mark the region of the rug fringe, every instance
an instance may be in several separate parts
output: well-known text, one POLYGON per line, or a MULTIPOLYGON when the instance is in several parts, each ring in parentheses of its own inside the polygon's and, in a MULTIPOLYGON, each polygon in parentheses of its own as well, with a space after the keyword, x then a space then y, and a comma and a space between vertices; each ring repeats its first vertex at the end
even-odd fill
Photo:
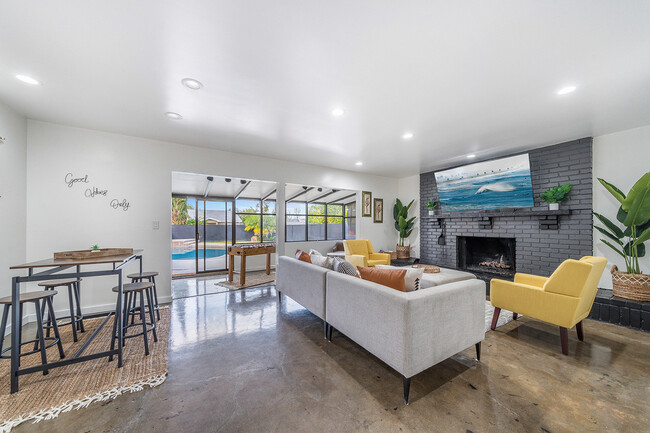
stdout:
POLYGON ((22 415, 12 420, 4 420, 0 426, 0 433, 8 433, 13 428, 24 422, 31 420, 35 423, 45 420, 53 419, 64 413, 74 410, 77 410, 88 407, 92 402, 100 402, 114 399, 123 394, 141 391, 147 386, 154 387, 161 385, 167 379, 167 372, 165 374, 154 376, 129 385, 114 388, 91 396, 87 396, 82 399, 70 401, 62 404, 62 405, 26 415, 22 415))

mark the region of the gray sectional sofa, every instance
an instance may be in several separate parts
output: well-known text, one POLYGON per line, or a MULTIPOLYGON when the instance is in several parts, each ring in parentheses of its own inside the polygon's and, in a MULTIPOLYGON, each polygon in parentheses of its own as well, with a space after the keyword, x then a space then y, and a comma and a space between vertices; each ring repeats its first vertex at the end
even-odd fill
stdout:
POLYGON ((408 404, 410 379, 417 374, 463 350, 474 345, 480 359, 480 342, 484 339, 485 315, 485 282, 476 279, 472 274, 461 275, 456 270, 445 276, 445 269, 439 274, 425 275, 430 279, 435 276, 435 286, 411 292, 402 292, 371 282, 339 273, 289 257, 280 257, 277 269, 276 286, 279 296, 287 295, 323 320, 326 337, 331 341, 332 326, 401 374, 404 382, 404 403, 408 404))

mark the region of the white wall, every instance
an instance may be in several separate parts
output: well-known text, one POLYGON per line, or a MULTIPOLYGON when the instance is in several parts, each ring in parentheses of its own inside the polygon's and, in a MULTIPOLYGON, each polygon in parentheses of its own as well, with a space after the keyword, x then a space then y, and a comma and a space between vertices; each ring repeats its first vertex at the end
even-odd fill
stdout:
MULTIPOLYGON (((633 129, 596 137, 593 143, 593 165, 594 187, 593 203, 594 211, 600 213, 616 222, 616 214, 620 205, 602 185, 596 179, 601 178, 613 184, 626 193, 641 176, 650 170, 650 126, 633 129)), ((606 257, 609 261, 608 267, 601 280, 599 288, 612 288, 610 269, 612 264, 616 264, 619 269, 624 269, 624 260, 601 241, 604 236, 598 231, 594 229, 594 254, 606 257)), ((650 273, 650 257, 640 258, 642 273, 650 273)), ((650 253, 650 244, 645 245, 650 253)), ((601 224, 594 219, 595 224, 601 224)))
MULTIPOLYGON (((416 216, 415 225, 412 233, 409 238, 409 242, 411 246, 411 256, 420 258, 420 231, 420 200, 419 196, 420 192, 420 176, 418 175, 409 177, 398 179, 398 197, 406 206, 411 200, 415 200, 409 212, 409 216, 416 216)), ((393 203, 386 207, 390 212, 391 223, 393 221, 392 216, 393 203)), ((396 242, 398 241, 399 237, 396 231, 396 242)))
MULTIPOLYGON (((161 272, 159 294, 168 301, 170 293, 171 255, 171 172, 176 171, 276 181, 280 185, 295 183, 373 192, 373 197, 385 199, 384 224, 373 223, 371 218, 358 218, 358 237, 371 239, 377 249, 394 247, 397 236, 392 223, 392 208, 397 192, 396 179, 214 150, 59 125, 29 120, 27 127, 27 260, 36 260, 51 256, 54 251, 86 248, 94 244, 102 246, 130 246, 144 249, 144 268, 161 272), (68 187, 64 181, 66 173, 73 173, 76 178, 88 175, 89 183, 68 187), (95 186, 109 191, 107 197, 85 198, 84 189, 95 186), (112 209, 108 204, 112 198, 129 200, 131 206, 126 212, 112 209), (153 220, 161 222, 159 230, 152 230, 153 220)), ((109 290, 115 280, 94 278, 82 284, 83 303, 105 310, 114 304, 115 297, 109 290)), ((284 244, 284 226, 278 225, 278 251, 295 252, 295 244, 284 244)), ((279 207, 278 220, 283 221, 285 210, 279 207)), ((323 251, 332 246, 330 242, 317 247, 323 251)), ((284 192, 279 190, 278 197, 279 202, 284 192)), ((136 270, 134 265, 126 271, 136 270)))
POLYGON ((27 120, 0 102, 0 136, 7 138, 5 143, 0 145, 0 237, 2 244, 0 251, 0 298, 11 294, 10 277, 20 274, 9 270, 10 266, 24 263, 26 255, 26 206, 25 202, 26 192, 25 178, 26 162, 26 146, 27 120))

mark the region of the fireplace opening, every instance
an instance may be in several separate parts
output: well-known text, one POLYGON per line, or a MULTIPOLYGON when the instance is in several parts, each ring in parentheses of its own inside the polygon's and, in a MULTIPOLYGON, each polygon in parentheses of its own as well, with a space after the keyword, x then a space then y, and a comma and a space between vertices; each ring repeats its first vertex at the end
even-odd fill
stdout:
POLYGON ((474 237, 460 236, 457 239, 457 263, 459 269, 481 274, 487 274, 498 277, 505 278, 513 278, 515 273, 515 238, 474 237))

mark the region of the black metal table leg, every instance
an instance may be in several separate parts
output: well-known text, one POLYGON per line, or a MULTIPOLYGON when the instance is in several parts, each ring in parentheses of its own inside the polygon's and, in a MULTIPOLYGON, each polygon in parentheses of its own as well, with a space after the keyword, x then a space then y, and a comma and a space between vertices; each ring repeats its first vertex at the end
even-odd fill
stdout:
POLYGON ((123 290, 123 271, 121 268, 118 274, 118 296, 117 303, 119 307, 116 311, 121 316, 116 318, 118 325, 118 368, 121 368, 123 365, 123 350, 124 334, 123 336, 124 328, 123 323, 121 315, 122 314, 123 290))
POLYGON ((19 298, 20 288, 18 280, 18 277, 12 277, 12 318, 11 323, 12 323, 11 346, 11 393, 16 393, 19 389, 19 384, 17 372, 19 367, 20 342, 18 330, 20 326, 19 307, 19 298))

